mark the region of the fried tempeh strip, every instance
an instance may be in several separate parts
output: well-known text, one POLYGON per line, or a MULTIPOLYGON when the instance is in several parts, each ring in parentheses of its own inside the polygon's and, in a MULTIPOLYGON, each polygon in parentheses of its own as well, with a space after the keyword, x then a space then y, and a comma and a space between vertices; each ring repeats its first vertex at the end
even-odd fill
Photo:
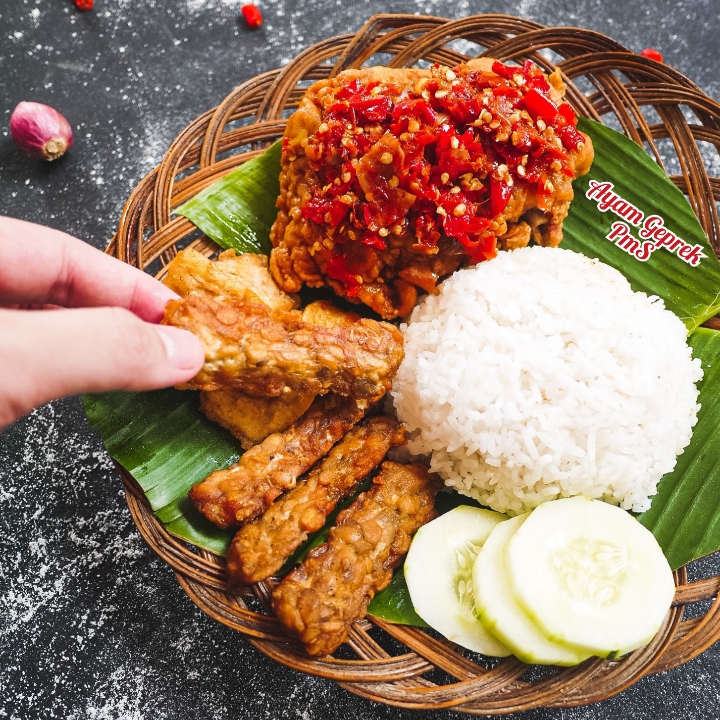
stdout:
POLYGON ((435 517, 434 499, 442 484, 438 476, 429 474, 427 466, 420 464, 403 465, 391 462, 384 462, 370 489, 339 515, 337 526, 331 529, 328 542, 312 551, 304 563, 287 576, 275 589, 272 596, 272 607, 279 620, 292 635, 298 636, 311 656, 331 655, 346 638, 353 621, 364 616, 369 602, 376 593, 388 585, 393 571, 409 548, 412 535, 423 525, 435 517))
POLYGON ((227 569, 230 579, 250 583, 265 579, 279 570, 287 559, 307 538, 309 533, 319 530, 340 500, 351 493, 360 481, 380 463, 391 448, 405 443, 404 429, 398 421, 386 416, 377 416, 366 420, 351 430, 310 473, 293 488, 280 498, 256 521, 241 528, 236 535, 227 554, 227 569))
MULTIPOLYGON (((272 314, 282 314, 293 310, 299 305, 299 299, 280 290, 269 273, 267 257, 252 253, 237 255, 234 249, 223 251, 214 262, 193 248, 187 248, 180 251, 167 267, 163 282, 180 296, 197 295, 213 298, 224 297, 267 305, 272 314)), ((288 393, 272 398, 252 398, 233 388, 201 392, 200 409, 210 419, 226 428, 241 441, 242 447, 246 450, 260 442, 271 433, 284 431, 307 410, 315 393, 288 393)))
POLYGON ((390 324, 361 318, 351 324, 332 327, 313 326, 301 321, 297 312, 286 313, 282 321, 272 316, 267 306, 225 298, 220 302, 202 296, 190 296, 167 303, 164 323, 190 330, 199 337, 205 348, 205 364, 198 374, 182 387, 186 389, 215 390, 229 385, 255 396, 279 396, 289 387, 294 390, 322 394, 330 391, 357 398, 374 398, 386 392, 403 358, 403 340, 400 331, 390 324))
POLYGON ((306 413, 285 432, 270 435, 263 442, 247 451, 236 464, 226 469, 215 471, 207 478, 190 489, 189 498, 207 518, 221 528, 228 528, 261 515, 281 493, 295 486, 297 478, 303 474, 360 420, 366 412, 367 404, 332 394, 316 399, 306 413))

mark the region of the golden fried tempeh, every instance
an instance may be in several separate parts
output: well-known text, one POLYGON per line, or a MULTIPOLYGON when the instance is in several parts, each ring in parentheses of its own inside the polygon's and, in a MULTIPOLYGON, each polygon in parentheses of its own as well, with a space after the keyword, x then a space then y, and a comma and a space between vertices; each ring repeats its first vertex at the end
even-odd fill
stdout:
POLYGON ((220 527, 227 528, 258 517, 284 491, 294 487, 298 477, 304 473, 363 417, 368 404, 335 395, 328 395, 317 399, 303 417, 283 433, 275 433, 245 453, 236 464, 226 469, 213 472, 209 477, 192 487, 189 493, 190 499, 207 518, 220 527))
POLYGON ((303 393, 289 392, 278 397, 262 398, 248 396, 237 390, 231 388, 223 390, 200 392, 200 409, 209 419, 223 426, 239 439, 243 448, 247 450, 259 443, 272 433, 284 431, 305 413, 315 397, 315 393, 303 393))
POLYGON ((434 499, 442 484, 437 475, 430 475, 426 466, 419 464, 403 465, 385 461, 371 488, 339 515, 337 526, 331 529, 328 542, 312 551, 304 563, 287 576, 275 589, 272 596, 273 610, 286 629, 301 640, 310 656, 330 655, 345 640, 353 621, 364 616, 369 602, 376 593, 388 585, 392 577, 392 571, 409 548, 412 535, 423 525, 435 517, 434 499))
MULTIPOLYGON (((233 388, 212 391, 202 391, 200 409, 213 421, 225 427, 241 441, 242 447, 246 450, 262 441, 266 437, 275 432, 283 432, 307 410, 315 396, 314 392, 288 392, 276 397, 262 398, 249 396, 233 388)), ((352 324, 361 318, 356 313, 344 312, 326 301, 316 301, 306 306, 302 312, 302 321, 312 325, 327 327, 352 324)), ((264 271, 273 283, 266 267, 264 271)))
MULTIPOLYGON (((283 313, 293 310, 298 304, 298 296, 291 296, 279 289, 269 272, 267 257, 251 253, 237 255, 233 249, 222 252, 214 262, 190 247, 180 251, 167 267, 164 283, 181 296, 200 295, 213 298, 223 296, 245 301, 265 304, 272 312, 283 313)), ((252 398, 235 389, 201 392, 201 409, 209 419, 230 430, 241 442, 243 448, 247 450, 274 432, 283 432, 306 411, 314 397, 313 393, 287 393, 275 398, 252 398)))
POLYGON ((378 416, 366 420, 351 430, 310 473, 293 488, 276 501, 258 520, 241 528, 236 535, 227 554, 227 569, 230 579, 245 582, 256 582, 268 577, 279 570, 285 561, 307 538, 308 534, 322 528, 327 518, 341 499, 352 492, 359 482, 381 462, 391 447, 403 444, 405 440, 404 430, 399 422, 387 416, 378 416))
POLYGON ((216 261, 212 261, 194 249, 188 248, 180 251, 167 267, 167 272, 163 282, 180 296, 199 295, 210 297, 224 296, 251 302, 261 302, 276 312, 287 312, 297 307, 299 303, 297 296, 287 294, 278 287, 268 270, 268 260, 266 256, 253 253, 236 254, 234 250, 226 250, 219 255, 216 261))
POLYGON ((279 396, 289 388, 296 391, 323 394, 330 391, 355 398, 373 398, 386 393, 403 357, 403 339, 398 329, 387 323, 361 319, 349 325, 340 325, 330 328, 309 325, 299 320, 299 313, 291 312, 281 321, 272 317, 268 308, 260 304, 224 299, 220 302, 200 296, 190 296, 167 303, 164 323, 190 330, 199 337, 205 348, 205 364, 198 374, 182 387, 189 389, 214 390, 231 386, 255 396, 279 396))

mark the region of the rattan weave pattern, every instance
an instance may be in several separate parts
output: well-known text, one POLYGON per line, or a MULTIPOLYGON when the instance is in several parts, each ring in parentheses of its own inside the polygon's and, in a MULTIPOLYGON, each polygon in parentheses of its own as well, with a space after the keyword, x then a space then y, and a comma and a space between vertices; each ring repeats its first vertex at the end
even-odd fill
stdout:
MULTIPOLYGON (((161 276, 165 264, 188 243, 209 256, 219 248, 183 217, 173 217, 174 209, 229 171, 259 153, 282 134, 288 112, 295 108, 309 82, 367 63, 401 67, 427 61, 454 64, 471 56, 486 55, 505 60, 530 58, 550 73, 557 66, 569 81, 567 98, 579 114, 617 126, 651 153, 661 165, 669 160, 678 171, 670 177, 687 196, 716 253, 720 254, 720 223, 716 201, 720 200, 720 178, 709 176, 702 156, 720 149, 720 106, 675 69, 634 54, 605 35, 579 28, 547 28, 537 23, 504 15, 482 15, 451 21, 435 17, 407 15, 377 15, 356 34, 331 38, 311 47, 283 69, 265 73, 241 85, 216 108, 201 115, 176 138, 159 166, 140 182, 123 209, 117 233, 106 250, 126 262, 161 276)), ((577 667, 540 673, 540 680, 528 675, 528 667, 512 657, 491 665, 417 628, 396 626, 371 618, 356 623, 346 644, 334 657, 313 659, 285 635, 269 611, 270 582, 229 590, 222 558, 190 546, 168 534, 152 513, 134 478, 121 468, 128 505, 137 527, 152 549, 172 567, 182 588, 197 605, 216 620, 243 633, 257 649, 286 666, 333 680, 360 696, 395 706, 426 709, 450 708, 477 715, 505 714, 540 707, 569 707, 598 701, 621 691, 645 675, 675 667, 698 655, 720 637, 720 576, 689 583, 685 567, 676 573, 676 601, 654 642, 619 661, 590 660, 577 667), (716 598, 704 615, 683 621, 685 604, 716 598)), ((717 316, 707 324, 720 328, 717 316)))

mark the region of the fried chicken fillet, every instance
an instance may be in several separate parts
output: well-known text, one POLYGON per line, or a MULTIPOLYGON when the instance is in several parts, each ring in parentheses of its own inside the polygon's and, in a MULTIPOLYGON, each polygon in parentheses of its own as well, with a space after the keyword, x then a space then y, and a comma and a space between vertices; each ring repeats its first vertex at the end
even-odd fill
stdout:
POLYGON ((236 526, 261 515, 281 493, 295 486, 297 479, 308 470, 322 457, 364 416, 368 405, 348 398, 331 394, 316 399, 308 411, 285 432, 273 434, 243 454, 238 462, 229 468, 216 471, 190 489, 188 495, 197 508, 212 522, 222 528, 236 526))
POLYGON ((388 585, 392 577, 392 569, 397 566, 409 548, 412 536, 420 527, 435 517, 434 500, 443 483, 437 476, 429 474, 427 467, 420 464, 403 465, 391 462, 384 462, 370 489, 339 515, 337 525, 331 529, 328 541, 311 552, 305 562, 286 577, 272 592, 272 607, 277 617, 289 633, 300 638, 310 656, 321 656, 333 653, 348 635, 352 622, 364 616, 369 602, 376 593, 388 585))
POLYGON ((405 443, 404 429, 398 421, 385 415, 366 419, 350 431, 310 473, 293 488, 276 500, 258 520, 241 528, 236 535, 227 554, 227 569, 230 580, 252 583, 266 578, 278 571, 286 560, 307 539, 308 534, 321 529, 339 501, 353 491, 361 480, 380 464, 391 448, 405 443))
POLYGON ((289 390, 322 394, 330 392, 357 398, 379 397, 387 391, 404 355, 402 334, 391 324, 361 318, 351 325, 329 328, 304 324, 296 311, 283 315, 281 320, 274 318, 265 305, 229 299, 218 301, 193 295, 167 303, 163 323, 190 330, 201 340, 205 350, 205 363, 195 378, 181 387, 185 389, 215 390, 224 387, 233 387, 253 396, 278 396, 289 390))
POLYGON ((211 420, 227 429, 239 440, 243 450, 247 450, 261 442, 269 435, 287 430, 310 406, 315 398, 315 393, 297 393, 291 392, 275 397, 266 398, 252 397, 232 388, 217 390, 200 393, 200 409, 211 420))
POLYGON ((506 65, 484 57, 455 66, 404 69, 377 67, 347 70, 312 84, 288 121, 283 140, 277 218, 271 230, 271 272, 280 287, 289 292, 326 285, 351 302, 363 302, 386 319, 405 316, 414 306, 419 291, 433 292, 438 281, 461 266, 493 258, 498 250, 526 246, 532 237, 537 244, 557 246, 562 237, 562 225, 573 196, 572 179, 587 172, 594 156, 590 137, 576 130, 576 116, 564 99, 566 88, 559 71, 548 76, 535 64, 506 65))

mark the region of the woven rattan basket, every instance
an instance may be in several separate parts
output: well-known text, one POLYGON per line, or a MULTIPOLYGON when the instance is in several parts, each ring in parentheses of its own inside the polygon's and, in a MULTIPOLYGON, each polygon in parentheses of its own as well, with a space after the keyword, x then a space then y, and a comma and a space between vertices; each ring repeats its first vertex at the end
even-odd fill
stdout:
MULTIPOLYGON (((357 34, 338 36, 314 45, 281 70, 264 73, 240 86, 219 105, 197 118, 175 140, 160 165, 139 184, 124 207, 117 234, 107 250, 124 261, 158 275, 180 247, 190 244, 209 256, 219 248, 183 217, 173 217, 173 210, 233 168, 254 157, 282 134, 286 118, 311 82, 366 63, 403 67, 426 61, 452 65, 480 53, 504 60, 529 58, 549 72, 558 66, 569 82, 567 98, 579 114, 622 128, 628 136, 651 152, 659 163, 670 161, 680 171, 671 177, 686 195, 716 252, 720 251, 720 224, 715 200, 720 197, 720 178, 708 176, 698 141, 720 150, 720 107, 688 79, 670 67, 631 53, 605 35, 577 28, 548 28, 531 21, 502 15, 482 15, 455 21, 411 15, 379 15, 371 19, 357 34)), ((359 696, 395 706, 425 709, 449 708, 480 715, 504 714, 539 707, 570 707, 598 701, 621 691, 645 675, 673 668, 700 654, 720 637, 720 596, 702 616, 682 620, 686 604, 717 597, 720 575, 688 583, 686 567, 676 573, 677 590, 674 605, 654 642, 619 661, 590 660, 575 668, 534 672, 514 658, 491 664, 419 629, 393 625, 371 618, 356 623, 348 640, 335 657, 312 659, 287 637, 269 611, 270 581, 229 592, 223 557, 200 551, 169 535, 155 517, 135 481, 121 468, 131 515, 147 542, 173 569, 182 588, 201 609, 220 622, 243 633, 255 648, 288 667, 333 680, 359 696)), ((720 327, 716 317, 709 325, 720 327)))

